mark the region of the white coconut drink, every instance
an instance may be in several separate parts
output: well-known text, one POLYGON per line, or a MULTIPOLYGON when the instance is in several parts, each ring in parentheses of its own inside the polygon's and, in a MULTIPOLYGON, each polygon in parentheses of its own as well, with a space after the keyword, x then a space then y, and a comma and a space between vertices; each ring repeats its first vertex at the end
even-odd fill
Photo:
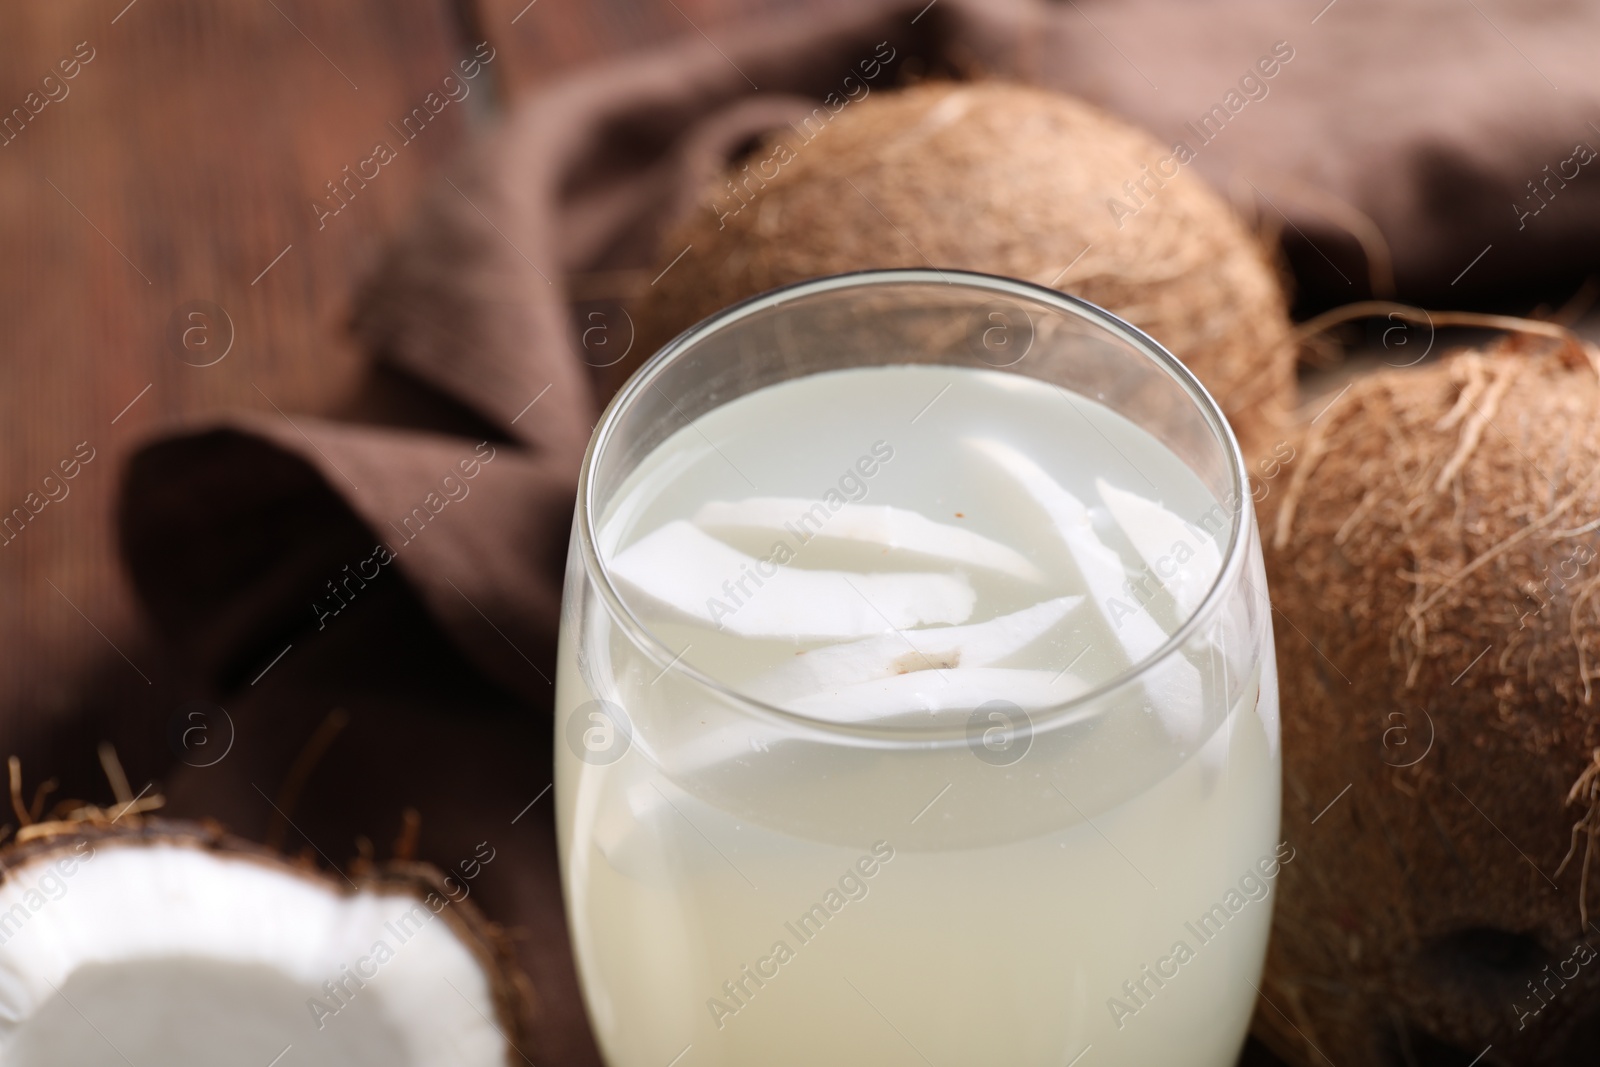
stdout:
POLYGON ((92 817, 26 827, 3 857, 5 871, 0 886, 0 1061, 11 1067, 201 1067, 463 1065, 498 1067, 520 1061, 522 984, 496 931, 463 896, 460 886, 424 864, 399 863, 347 877, 299 865, 207 826, 92 810, 92 817))
MULTIPOLYGON (((573 566, 609 579, 606 597, 570 586, 558 689, 557 796, 571 925, 590 1012, 611 1067, 656 1067, 673 1059, 723 1065, 897 1062, 918 1052, 934 1061, 1061 1065, 1091 1049, 1096 1063, 1231 1064, 1253 1007, 1279 866, 1277 709, 1258 559, 1246 502, 1228 496, 1201 455, 1185 456, 1103 400, 1027 374, 907 358, 790 376, 741 393, 710 360, 698 373, 719 385, 719 404, 678 388, 661 356, 632 389, 677 417, 648 452, 621 442, 615 488, 587 496, 594 559, 573 566)), ((802 288, 771 296, 772 337, 795 363, 809 351, 802 288)), ((761 351, 734 323, 728 350, 761 351)), ((895 320, 891 294, 872 322, 895 320)))

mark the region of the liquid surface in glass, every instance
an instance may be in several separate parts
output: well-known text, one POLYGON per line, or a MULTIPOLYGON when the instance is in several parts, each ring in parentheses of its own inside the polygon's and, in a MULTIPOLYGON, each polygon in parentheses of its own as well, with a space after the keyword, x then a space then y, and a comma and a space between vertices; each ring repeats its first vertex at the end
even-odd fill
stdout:
POLYGON ((1050 710, 1147 662, 1211 591, 1234 520, 1177 454, 1096 400, 1023 376, 956 367, 906 365, 826 372, 764 388, 699 416, 644 458, 596 525, 599 552, 623 601, 667 649, 645 657, 588 595, 564 628, 558 698, 557 786, 569 912, 590 1013, 612 1067, 708 1064, 904 1064, 1232 1063, 1254 1002, 1279 855, 1276 685, 1270 674, 1270 628, 1218 621, 1071 722, 1050 710), (689 685, 683 667, 794 715, 845 726, 965 727, 966 744, 886 750, 792 730, 689 685), (624 730, 586 710, 621 706, 624 730))

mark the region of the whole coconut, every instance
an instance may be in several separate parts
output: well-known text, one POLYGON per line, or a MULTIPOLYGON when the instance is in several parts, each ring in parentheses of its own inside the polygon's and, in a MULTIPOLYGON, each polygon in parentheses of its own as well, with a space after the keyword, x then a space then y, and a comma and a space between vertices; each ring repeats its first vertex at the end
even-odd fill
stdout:
POLYGON ((1522 338, 1410 370, 1380 373, 1358 380, 1308 425, 1291 432, 1288 484, 1271 488, 1259 511, 1278 636, 1285 782, 1284 833, 1299 855, 1284 869, 1256 1032, 1294 1064, 1593 1064, 1600 1046, 1600 937, 1593 835, 1600 831, 1600 706, 1594 700, 1600 657, 1600 363, 1578 343, 1522 338))
POLYGON ((1100 305, 1147 331, 1184 361, 1216 395, 1237 429, 1253 428, 1287 408, 1294 372, 1284 291, 1266 254, 1224 202, 1188 167, 1189 147, 1170 146, 1080 101, 1036 88, 990 82, 942 83, 873 94, 821 124, 812 120, 776 134, 709 189, 692 215, 665 238, 657 271, 664 270, 635 311, 634 366, 681 330, 727 305, 774 287, 817 276, 873 268, 934 266, 1012 276, 1061 289, 1100 305))

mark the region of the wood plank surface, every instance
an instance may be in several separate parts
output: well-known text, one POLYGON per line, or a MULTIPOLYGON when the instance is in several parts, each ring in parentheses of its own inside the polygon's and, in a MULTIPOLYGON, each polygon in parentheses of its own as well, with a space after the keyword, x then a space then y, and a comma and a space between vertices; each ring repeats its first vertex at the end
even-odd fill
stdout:
MULTIPOLYGON (((430 178, 508 98, 586 62, 681 37, 714 41, 731 20, 793 9, 781 0, 614 0, 580 5, 549 0, 364 0, 325 6, 306 0, 250 0, 228 6, 176 0, 67 0, 51 5, 13 5, 0 12, 0 169, 0 419, 6 442, 0 462, 0 571, 0 748, 83 789, 99 786, 95 745, 113 740, 135 778, 157 776, 168 759, 166 722, 189 697, 181 664, 169 664, 139 618, 115 553, 114 506, 121 465, 136 444, 182 423, 236 407, 293 413, 331 409, 354 384, 362 359, 342 330, 352 286, 410 214, 430 178), (393 127, 482 39, 497 53, 468 100, 447 107, 415 140, 402 144, 393 127), (400 145, 397 157, 332 216, 328 182, 341 183, 380 139, 400 145)), ((847 0, 813 0, 812 7, 843 7, 847 0)))
POLYGON ((0 173, 0 426, 0 515, 13 517, 0 540, 0 747, 53 774, 90 775, 98 740, 115 740, 135 777, 156 775, 165 761, 165 720, 188 695, 140 624, 115 555, 112 502, 129 448, 162 428, 229 407, 298 412, 328 408, 352 385, 360 360, 340 329, 352 284, 413 207, 421 187, 462 143, 476 99, 446 109, 337 215, 320 221, 313 205, 382 138, 447 75, 466 48, 463 23, 449 0, 248 0, 223 5, 174 0, 66 0, 50 4, 6 5, 0 20, 0 173))
MULTIPOLYGON (((383 245, 406 221, 422 190, 496 106, 581 64, 671 39, 699 37, 711 48, 732 19, 794 10, 787 0, 348 0, 333 5, 307 0, 58 0, 0 8, 0 551, 0 754, 20 754, 31 786, 42 774, 61 776, 66 791, 106 799, 94 752, 101 739, 114 741, 137 788, 167 769, 169 723, 189 697, 183 664, 167 663, 139 616, 116 556, 113 516, 121 465, 135 445, 182 423, 235 407, 294 414, 332 409, 353 386, 362 360, 341 329, 351 290, 383 245), (498 50, 491 70, 465 102, 447 108, 332 217, 326 190, 384 140, 479 40, 498 50)), ((807 0, 810 10, 846 8, 853 0, 807 0)))

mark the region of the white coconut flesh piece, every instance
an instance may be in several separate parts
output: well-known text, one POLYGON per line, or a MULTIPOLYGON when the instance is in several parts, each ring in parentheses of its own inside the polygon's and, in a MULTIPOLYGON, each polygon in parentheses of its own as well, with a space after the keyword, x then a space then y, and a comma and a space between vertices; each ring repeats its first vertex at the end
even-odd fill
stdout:
POLYGON ((905 717, 954 711, 968 712, 990 701, 1005 700, 1029 712, 1062 704, 1087 691, 1089 686, 1080 678, 1067 671, 977 667, 951 670, 927 670, 831 688, 786 701, 787 708, 820 720, 838 723, 894 722, 905 717))
MULTIPOLYGON (((921 725, 932 715, 954 712, 964 718, 989 701, 1003 700, 1032 713, 1066 703, 1090 689, 1088 683, 1071 672, 1009 668, 964 668, 952 670, 928 670, 829 688, 785 701, 786 708, 819 721, 840 724, 921 725)), ((799 742, 779 727, 750 721, 734 721, 691 736, 669 751, 655 752, 640 744, 639 753, 666 772, 669 778, 713 772, 799 742)), ((609 860, 633 864, 638 858, 637 826, 671 815, 666 796, 653 784, 636 786, 627 793, 630 819, 596 823, 596 843, 609 860)), ((1095 715, 1094 708, 1085 708, 1080 717, 1095 715)))
MULTIPOLYGON (((817 689, 785 699, 781 707, 820 722, 847 725, 883 724, 889 726, 914 725, 929 715, 955 711, 965 714, 992 700, 1006 700, 1029 712, 1064 704, 1090 689, 1088 683, 1070 671, 980 667, 949 670, 928 670, 817 689)), ((636 746, 642 756, 672 777, 704 773, 724 764, 745 760, 794 742, 793 736, 776 725, 740 720, 691 735, 667 750, 652 750, 643 738, 636 746)), ((640 791, 636 800, 647 808, 656 806, 650 791, 640 791)))
POLYGON ((1208 793, 1227 769, 1232 750, 1234 732, 1240 725, 1237 715, 1230 714, 1221 721, 1208 739, 1201 745, 1197 757, 1201 768, 1204 787, 1208 793))
POLYGON ((505 1067, 510 1049, 498 1026, 494 985, 481 960, 447 920, 418 895, 374 888, 347 892, 331 881, 250 855, 180 844, 108 838, 25 855, 0 882, 0 1062, 12 1067, 267 1067, 431 1067, 445 1063, 476 1067, 505 1067))
POLYGON ((597 529, 595 535, 596 547, 602 559, 612 559, 623 537, 653 501, 657 485, 675 480, 702 458, 697 453, 690 451, 675 456, 663 464, 654 477, 635 486, 623 496, 608 506, 605 521, 597 529))
POLYGON ((1280 716, 1279 695, 1279 681, 1275 657, 1268 655, 1263 665, 1256 702, 1256 711, 1266 732, 1270 756, 1274 759, 1278 757, 1280 716))
MULTIPOLYGON (((1128 576, 1121 556, 1098 537, 1086 505, 1041 467, 1017 449, 993 439, 971 438, 968 443, 998 466, 1044 514, 1062 542, 1069 564, 1108 634, 1117 642, 1125 668, 1141 664, 1166 643, 1169 633, 1123 588, 1128 576)), ((1204 713, 1201 679, 1198 669, 1179 652, 1147 669, 1144 682, 1152 710, 1160 716, 1170 735, 1187 745, 1198 741, 1204 713)))
POLYGON ((964 566, 985 569, 1031 583, 1042 581, 1045 575, 1019 551, 960 526, 937 522, 916 511, 895 506, 846 503, 833 512, 821 501, 784 497, 754 497, 736 501, 712 501, 703 505, 694 516, 694 523, 715 533, 753 533, 798 537, 805 545, 815 541, 844 541, 907 553, 964 566))
MULTIPOLYGON (((1056 598, 976 625, 909 630, 798 653, 793 662, 762 675, 742 688, 752 696, 819 721, 840 724, 887 723, 915 714, 971 710, 991 700, 1006 699, 1029 711, 1066 703, 1089 688, 1081 678, 1067 671, 1006 668, 990 666, 1019 653, 1045 635, 1085 601, 1080 595, 1056 598)), ((726 762, 745 759, 784 743, 786 734, 768 723, 736 722, 695 735, 669 752, 652 752, 643 738, 639 743, 647 759, 674 775, 699 773, 726 762)))
MULTIPOLYGON (((1005 700, 1030 713, 1065 703, 1088 690, 1088 683, 1069 672, 1003 668, 966 668, 946 671, 923 671, 839 687, 786 702, 790 709, 821 721, 845 724, 881 723, 889 726, 924 723, 930 715, 953 712, 962 720, 989 701, 1005 700)), ((627 810, 613 809, 605 816, 591 818, 595 844, 613 867, 643 880, 659 861, 657 821, 681 818, 663 790, 674 788, 668 783, 643 782, 626 790, 627 810)), ((640 754, 666 771, 668 778, 718 772, 740 762, 799 743, 792 736, 770 725, 736 720, 691 737, 668 752, 650 752, 640 745, 640 754)), ((1095 709, 1086 708, 1079 717, 1093 716, 1095 709)))
POLYGON ((1111 485, 1103 479, 1096 479, 1096 489, 1112 518, 1156 580, 1171 596, 1178 610, 1180 623, 1193 614, 1220 573, 1221 555, 1213 539, 1197 531, 1176 514, 1159 503, 1111 485))
POLYGON ((610 571, 632 589, 700 622, 741 636, 810 640, 849 639, 925 625, 962 623, 971 615, 977 596, 964 575, 919 572, 863 573, 805 569, 760 561, 720 541, 686 520, 673 520, 646 535, 615 556, 610 571))
POLYGON ((1067 596, 1044 601, 1016 612, 968 625, 909 630, 801 652, 792 661, 755 678, 744 687, 753 697, 793 709, 793 701, 824 690, 931 669, 943 670, 990 667, 1016 655, 1049 632, 1085 600, 1083 596, 1067 596))

